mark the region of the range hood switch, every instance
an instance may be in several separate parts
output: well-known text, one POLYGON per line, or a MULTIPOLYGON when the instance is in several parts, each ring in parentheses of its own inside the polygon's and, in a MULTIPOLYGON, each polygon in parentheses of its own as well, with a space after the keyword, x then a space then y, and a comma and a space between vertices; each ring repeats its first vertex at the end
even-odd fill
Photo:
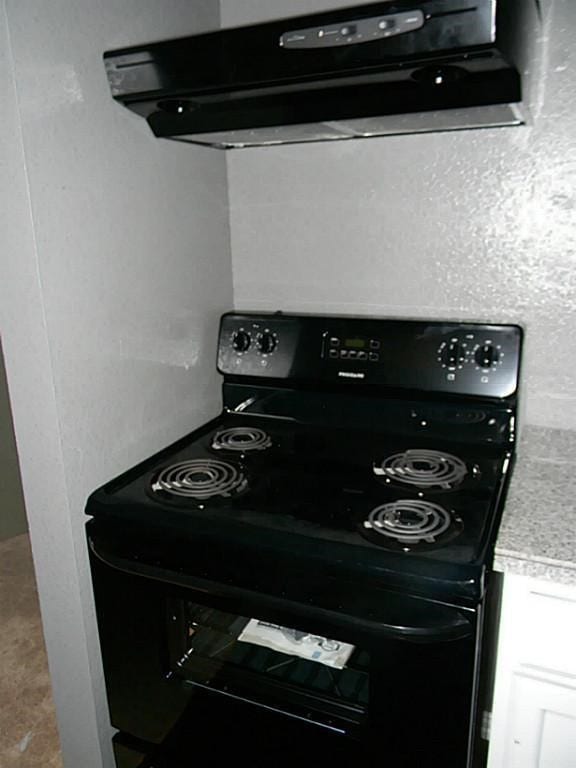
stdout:
POLYGON ((425 15, 420 9, 415 11, 392 14, 383 17, 369 18, 353 21, 337 27, 321 27, 293 30, 282 35, 280 39, 280 47, 287 49, 297 49, 326 48, 371 42, 381 39, 416 31, 425 25, 425 15))

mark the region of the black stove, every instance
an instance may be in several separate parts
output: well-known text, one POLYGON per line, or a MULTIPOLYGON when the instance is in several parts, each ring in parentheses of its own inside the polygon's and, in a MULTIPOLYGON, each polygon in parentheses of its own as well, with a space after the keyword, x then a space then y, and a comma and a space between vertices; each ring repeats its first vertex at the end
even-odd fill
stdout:
MULTIPOLYGON (((225 591, 279 601, 278 610, 294 606, 315 610, 318 618, 328 614, 380 626, 398 640, 453 641, 474 635, 471 652, 476 678, 481 608, 489 585, 495 540, 514 457, 517 387, 522 333, 519 327, 303 316, 231 314, 222 317, 217 365, 224 378, 224 410, 218 418, 96 491, 87 504, 89 539, 94 557, 140 576, 219 592, 218 584, 225 591), (397 620, 376 619, 385 603, 397 620)), ((459 761, 445 765, 471 766, 471 735, 459 761)))

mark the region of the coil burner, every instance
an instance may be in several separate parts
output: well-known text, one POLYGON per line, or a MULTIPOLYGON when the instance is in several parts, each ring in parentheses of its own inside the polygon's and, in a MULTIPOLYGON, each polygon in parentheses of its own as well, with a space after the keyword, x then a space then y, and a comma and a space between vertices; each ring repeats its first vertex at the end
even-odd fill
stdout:
POLYGON ((463 528, 462 520, 457 516, 452 514, 440 505, 420 499, 416 500, 407 499, 388 503, 374 508, 362 527, 364 535, 374 543, 384 546, 391 545, 407 551, 413 547, 426 548, 442 545, 459 534, 463 528))
POLYGON ((152 491, 166 497, 176 497, 200 501, 216 498, 229 498, 236 497, 248 489, 248 482, 244 474, 236 467, 228 463, 213 459, 196 459, 172 465, 161 471, 158 476, 152 484, 152 491))
POLYGON ((272 441, 269 435, 264 431, 258 428, 248 427, 234 427, 222 430, 216 433, 213 439, 211 447, 216 451, 228 451, 244 453, 252 452, 263 451, 271 447, 272 441))
POLYGON ((463 461, 453 455, 431 450, 417 449, 411 449, 388 457, 379 465, 375 465, 373 469, 374 475, 379 478, 383 478, 388 483, 395 481, 399 483, 425 489, 437 487, 447 490, 451 489, 459 485, 467 474, 467 468, 463 461))

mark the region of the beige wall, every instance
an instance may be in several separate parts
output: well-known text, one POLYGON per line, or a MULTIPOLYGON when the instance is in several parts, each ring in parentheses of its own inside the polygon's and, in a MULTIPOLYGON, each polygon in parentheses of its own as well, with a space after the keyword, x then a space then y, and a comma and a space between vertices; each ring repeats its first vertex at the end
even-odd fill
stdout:
POLYGON ((6 379, 3 354, 0 339, 0 540, 6 539, 27 531, 27 525, 21 485, 19 468, 14 435, 8 389, 6 379))

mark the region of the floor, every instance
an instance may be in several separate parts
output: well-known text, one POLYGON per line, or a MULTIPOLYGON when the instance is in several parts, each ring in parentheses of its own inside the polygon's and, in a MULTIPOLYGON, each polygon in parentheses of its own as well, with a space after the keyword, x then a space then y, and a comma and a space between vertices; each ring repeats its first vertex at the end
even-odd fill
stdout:
POLYGON ((61 758, 36 589, 29 539, 27 534, 0 542, 0 768, 63 768, 61 758))

